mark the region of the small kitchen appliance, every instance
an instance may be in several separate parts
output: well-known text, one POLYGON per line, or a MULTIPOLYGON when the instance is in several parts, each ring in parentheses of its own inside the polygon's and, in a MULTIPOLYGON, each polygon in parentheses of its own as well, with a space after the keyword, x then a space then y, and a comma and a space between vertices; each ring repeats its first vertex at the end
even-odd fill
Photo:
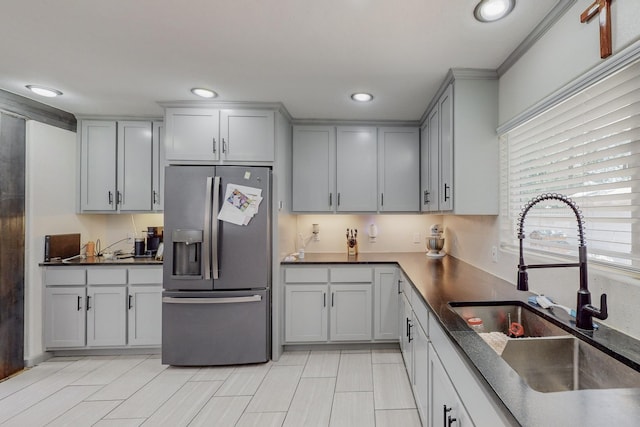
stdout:
POLYGON ((147 227, 146 248, 146 254, 150 256, 155 256, 158 250, 159 246, 163 241, 163 227, 151 226, 147 227))
POLYGON ((430 234, 427 238, 427 250, 428 248, 427 256, 434 258, 441 258, 446 255, 443 249, 445 240, 443 236, 443 229, 442 225, 438 224, 433 224, 430 228, 430 234))

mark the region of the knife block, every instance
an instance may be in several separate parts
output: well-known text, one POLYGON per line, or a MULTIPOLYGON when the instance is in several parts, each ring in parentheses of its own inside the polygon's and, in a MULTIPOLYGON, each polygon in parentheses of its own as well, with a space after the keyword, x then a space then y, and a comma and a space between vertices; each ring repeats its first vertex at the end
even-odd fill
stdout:
POLYGON ((347 248, 348 256, 356 256, 358 252, 358 244, 356 239, 348 239, 347 242, 347 248))

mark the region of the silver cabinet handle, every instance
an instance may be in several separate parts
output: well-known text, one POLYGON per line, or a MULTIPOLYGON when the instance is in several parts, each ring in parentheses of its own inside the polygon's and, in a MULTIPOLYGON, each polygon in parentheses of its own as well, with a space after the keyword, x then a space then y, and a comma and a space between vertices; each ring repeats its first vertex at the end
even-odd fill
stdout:
POLYGON ((381 206, 384 206, 384 195, 385 194, 381 193, 381 206))
POLYGON ((213 153, 215 154, 217 151, 216 145, 217 145, 215 137, 212 138, 213 153))
POLYGON ((222 138, 222 151, 223 153, 227 153, 228 151, 227 145, 228 143, 224 140, 226 139, 222 138))
POLYGON ((216 298, 185 298, 165 297, 161 298, 163 303, 178 304, 218 304, 241 303, 260 302, 262 299, 261 295, 252 295, 254 296, 240 297, 216 298))
POLYGON ((429 191, 425 190, 423 194, 423 204, 425 204, 425 205, 429 203, 429 191))

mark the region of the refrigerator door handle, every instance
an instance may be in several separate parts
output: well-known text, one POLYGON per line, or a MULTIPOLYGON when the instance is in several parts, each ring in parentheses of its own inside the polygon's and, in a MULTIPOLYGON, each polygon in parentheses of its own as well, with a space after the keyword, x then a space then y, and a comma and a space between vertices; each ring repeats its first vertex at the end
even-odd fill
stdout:
POLYGON ((218 245, 219 223, 217 218, 220 208, 219 201, 221 177, 215 176, 213 184, 213 215, 208 222, 212 224, 211 241, 211 248, 212 252, 211 256, 213 263, 213 278, 218 280, 219 276, 218 245))
POLYGON ((262 295, 252 295, 254 296, 240 297, 216 298, 187 298, 163 297, 162 300, 163 303, 179 304, 217 304, 240 303, 260 302, 262 299, 262 295))
POLYGON ((213 177, 207 177, 205 197, 204 229, 204 233, 202 247, 203 255, 202 253, 202 258, 204 274, 204 280, 211 280, 211 267, 210 244, 211 227, 212 215, 211 216, 212 208, 212 195, 213 177))

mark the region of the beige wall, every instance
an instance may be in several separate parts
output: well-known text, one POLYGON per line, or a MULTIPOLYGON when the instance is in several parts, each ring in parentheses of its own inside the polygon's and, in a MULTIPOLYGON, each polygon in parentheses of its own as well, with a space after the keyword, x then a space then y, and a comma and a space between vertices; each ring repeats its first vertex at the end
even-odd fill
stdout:
MULTIPOLYGON (((346 252, 346 238, 345 234, 347 228, 358 230, 358 246, 360 252, 418 252, 425 251, 425 239, 431 225, 435 223, 442 223, 442 217, 437 215, 342 215, 297 215, 297 230, 305 237, 306 252, 346 252), (375 223, 378 229, 378 236, 375 243, 370 241, 368 235, 369 224, 375 223), (317 242, 310 238, 312 234, 312 226, 315 222, 320 225, 320 240, 317 242), (414 237, 417 233, 419 242, 414 244, 414 237)), ((294 244, 296 249, 300 247, 298 235, 293 234, 294 244)))

